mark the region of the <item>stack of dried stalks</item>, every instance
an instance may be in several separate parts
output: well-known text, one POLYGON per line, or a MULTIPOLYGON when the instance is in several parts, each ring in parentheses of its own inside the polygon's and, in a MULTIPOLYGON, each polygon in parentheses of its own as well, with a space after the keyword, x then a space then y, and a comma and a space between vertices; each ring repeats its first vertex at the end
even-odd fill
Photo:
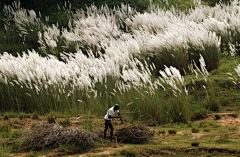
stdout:
POLYGON ((149 130, 146 126, 147 125, 133 125, 121 129, 117 131, 115 135, 116 137, 118 142, 129 143, 133 144, 137 144, 148 143, 152 138, 154 134, 154 132, 149 130))
POLYGON ((78 129, 72 129, 74 130, 69 129, 65 129, 55 124, 42 124, 44 125, 39 125, 33 128, 30 133, 24 135, 22 143, 26 148, 26 149, 37 150, 41 150, 45 149, 54 148, 60 145, 75 145, 84 149, 89 147, 92 146, 95 135, 84 130, 78 129))

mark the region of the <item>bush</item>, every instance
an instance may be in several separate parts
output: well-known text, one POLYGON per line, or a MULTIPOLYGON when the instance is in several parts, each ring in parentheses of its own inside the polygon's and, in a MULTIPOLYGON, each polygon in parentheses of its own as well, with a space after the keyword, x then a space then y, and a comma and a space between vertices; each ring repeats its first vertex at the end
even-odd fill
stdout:
POLYGON ((160 130, 159 129, 158 134, 165 134, 166 131, 164 130, 160 130))
POLYGON ((65 117, 64 120, 59 121, 59 125, 63 126, 64 127, 69 126, 73 125, 72 124, 69 117, 65 117))
POLYGON ((219 143, 225 143, 229 142, 229 137, 228 133, 221 133, 217 141, 219 143))
POLYGON ((47 116, 48 123, 51 123, 49 124, 54 123, 54 124, 58 122, 56 121, 57 119, 57 113, 53 112, 50 112, 47 116))
POLYGON ((21 118, 21 120, 25 118, 30 118, 30 115, 25 113, 19 113, 19 115, 18 116, 20 120, 21 118))
POLYGON ((210 102, 209 100, 208 108, 212 111, 220 111, 220 104, 213 98, 211 98, 210 102))
POLYGON ((38 112, 34 112, 31 117, 33 118, 31 119, 39 119, 39 117, 37 113, 38 112))
POLYGON ((200 143, 197 141, 193 142, 192 141, 191 146, 198 146, 200 143))
POLYGON ((121 151, 120 154, 121 155, 128 157, 137 157, 138 155, 138 151, 134 149, 125 149, 121 151))
POLYGON ((198 133, 199 132, 199 128, 195 127, 191 129, 192 131, 192 133, 198 133))
POLYGON ((219 114, 215 114, 214 116, 216 120, 218 120, 222 118, 223 117, 219 114))
POLYGON ((4 116, 4 120, 9 120, 11 118, 16 118, 17 117, 17 113, 11 112, 6 112, 2 115, 4 116))
POLYGON ((202 109, 194 111, 191 117, 191 120, 199 120, 204 119, 208 117, 206 109, 202 109))
POLYGON ((176 134, 177 132, 177 130, 171 129, 167 131, 169 132, 167 133, 172 134, 176 134))
POLYGON ((0 123, 0 132, 7 132, 7 133, 11 132, 11 127, 9 123, 4 121, 0 123))

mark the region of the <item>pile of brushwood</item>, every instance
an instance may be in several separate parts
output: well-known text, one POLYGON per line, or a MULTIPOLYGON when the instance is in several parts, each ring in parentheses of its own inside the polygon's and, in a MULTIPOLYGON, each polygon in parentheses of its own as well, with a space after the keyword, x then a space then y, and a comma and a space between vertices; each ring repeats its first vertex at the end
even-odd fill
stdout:
POLYGON ((121 129, 117 131, 115 135, 119 143, 121 142, 125 143, 138 144, 149 143, 152 138, 154 134, 154 131, 152 131, 144 125, 133 125, 121 129))
POLYGON ((97 137, 93 134, 81 129, 65 129, 55 124, 43 124, 35 126, 30 132, 29 132, 23 135, 22 144, 23 148, 27 149, 28 150, 41 150, 58 147, 60 145, 68 145, 81 147, 82 149, 86 149, 94 145, 93 144, 93 143, 96 138, 97 137))

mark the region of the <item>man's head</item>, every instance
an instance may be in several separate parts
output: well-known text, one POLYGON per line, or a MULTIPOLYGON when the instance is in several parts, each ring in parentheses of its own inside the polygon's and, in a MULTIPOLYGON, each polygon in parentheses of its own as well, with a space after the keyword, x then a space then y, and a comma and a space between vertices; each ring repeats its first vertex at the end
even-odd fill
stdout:
POLYGON ((114 110, 119 110, 119 106, 120 105, 116 104, 115 103, 114 110))

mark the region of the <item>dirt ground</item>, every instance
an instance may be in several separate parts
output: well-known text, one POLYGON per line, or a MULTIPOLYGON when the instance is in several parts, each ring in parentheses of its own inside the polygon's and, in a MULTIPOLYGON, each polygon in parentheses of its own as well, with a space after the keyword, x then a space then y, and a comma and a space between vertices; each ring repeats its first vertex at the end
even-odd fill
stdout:
MULTIPOLYGON (((49 154, 40 155, 40 157, 47 157, 64 156, 73 157, 80 156, 78 157, 92 156, 96 156, 114 154, 112 153, 118 152, 124 149, 131 147, 131 146, 126 144, 112 143, 113 144, 109 147, 103 147, 97 148, 94 152, 90 152, 85 154, 77 154, 71 155, 61 154, 58 149, 55 149, 48 153, 49 154)), ((219 113, 217 114, 221 115, 221 119, 217 120, 220 125, 225 126, 235 126, 239 128, 240 131, 240 115, 233 113, 219 113)), ((45 119, 35 120, 27 118, 26 119, 20 120, 12 120, 13 126, 13 130, 16 129, 30 129, 32 124, 35 123, 43 123, 47 121, 45 119)), ((77 120, 76 121, 76 117, 71 117, 71 121, 72 125, 68 128, 75 128, 79 127, 82 123, 81 124, 81 119, 77 120)), ((23 152, 21 153, 11 154, 10 157, 22 157, 27 155, 28 153, 23 152)), ((200 121, 209 121, 216 120, 215 114, 211 114, 213 115, 209 115, 209 117, 200 121)), ((204 135, 204 133, 195 133, 193 138, 198 138, 204 135)), ((100 128, 98 129, 103 129, 105 124, 101 123, 100 123, 96 126, 100 128)), ((180 135, 184 136, 186 134, 182 132, 178 132, 177 135, 182 136, 180 135)), ((154 130, 154 126, 150 128, 154 130)), ((168 137, 168 134, 163 135, 168 137)), ((115 126, 119 124, 115 123, 115 126)), ((123 124, 126 125, 128 124, 123 124)))

